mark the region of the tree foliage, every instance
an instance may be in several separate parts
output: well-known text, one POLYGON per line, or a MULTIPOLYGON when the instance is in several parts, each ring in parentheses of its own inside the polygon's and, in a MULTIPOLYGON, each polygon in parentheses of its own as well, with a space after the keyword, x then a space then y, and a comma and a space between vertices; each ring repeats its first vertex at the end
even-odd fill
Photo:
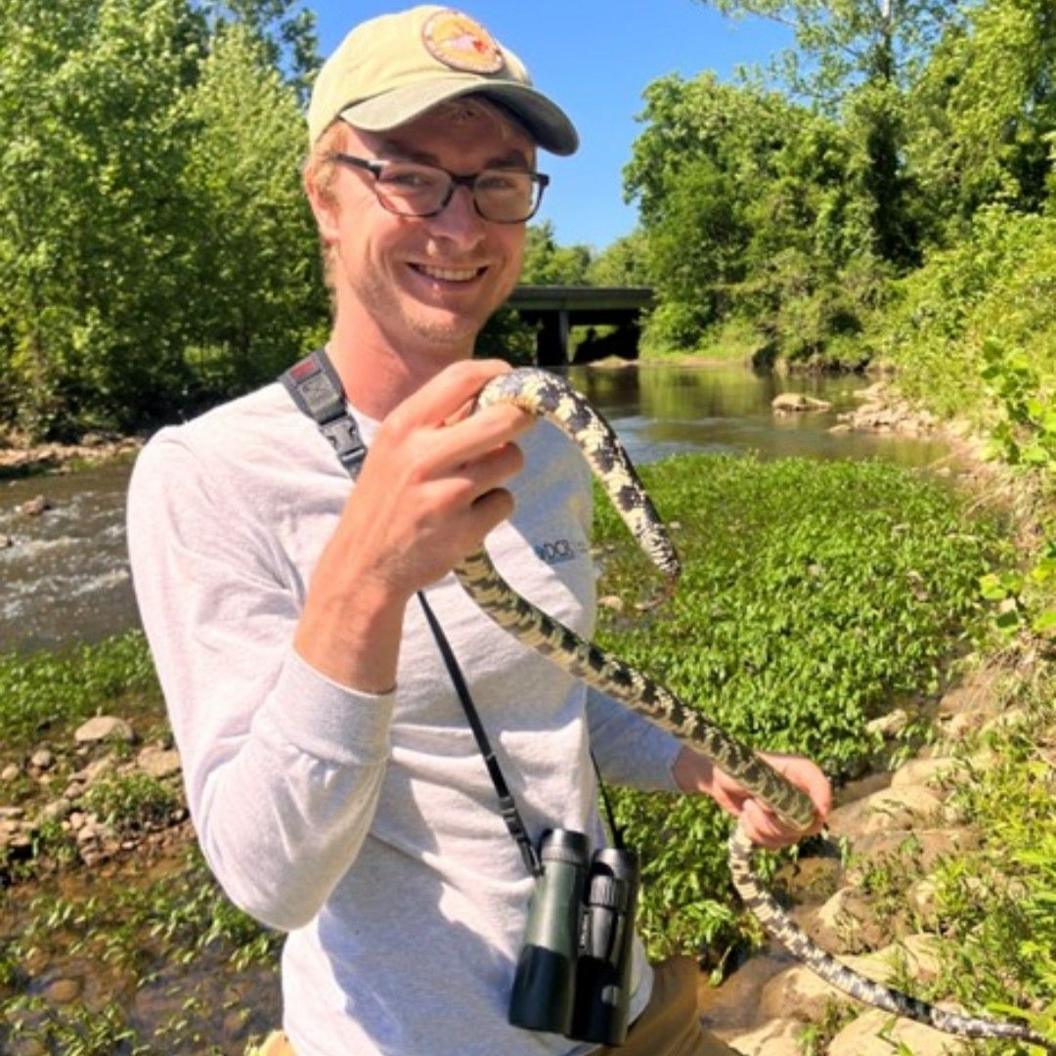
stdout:
POLYGON ((1032 214, 1051 209, 1056 122, 1056 11, 1047 0, 712 0, 726 14, 766 16, 793 27, 797 47, 776 64, 781 88, 766 89, 757 79, 724 85, 708 72, 690 80, 667 76, 646 87, 642 129, 625 172, 625 192, 640 204, 644 258, 661 300, 646 335, 650 345, 697 345, 736 319, 755 327, 757 355, 856 364, 870 354, 857 337, 898 291, 890 280, 914 273, 932 250, 973 237, 972 217, 993 204, 1032 214))
POLYGON ((325 312, 325 299, 306 293, 315 263, 313 226, 299 200, 297 167, 304 139, 294 87, 278 78, 263 38, 248 20, 209 31, 202 11, 183 0, 0 0, 0 124, 5 130, 0 161, 0 417, 38 436, 63 436, 96 426, 130 430, 229 390, 233 378, 244 384, 275 367, 284 343, 289 358, 325 312))

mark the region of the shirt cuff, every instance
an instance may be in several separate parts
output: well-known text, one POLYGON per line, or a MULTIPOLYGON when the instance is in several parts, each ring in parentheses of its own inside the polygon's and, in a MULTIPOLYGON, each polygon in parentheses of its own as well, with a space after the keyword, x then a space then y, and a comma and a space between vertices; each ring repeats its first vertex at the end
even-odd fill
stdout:
POLYGON ((285 740, 304 752, 341 765, 360 765, 378 762, 388 756, 390 741, 389 736, 395 704, 396 691, 380 694, 357 691, 341 685, 321 674, 290 648, 287 652, 274 689, 254 720, 271 727, 285 740))

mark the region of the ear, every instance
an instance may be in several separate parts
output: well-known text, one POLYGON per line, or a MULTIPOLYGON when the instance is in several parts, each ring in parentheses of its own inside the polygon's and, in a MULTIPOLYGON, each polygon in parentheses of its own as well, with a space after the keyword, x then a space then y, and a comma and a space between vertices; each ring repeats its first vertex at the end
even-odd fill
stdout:
POLYGON ((303 186, 318 227, 320 238, 328 245, 338 240, 338 229, 339 209, 336 197, 331 191, 324 190, 320 185, 318 179, 319 167, 304 170, 303 186))

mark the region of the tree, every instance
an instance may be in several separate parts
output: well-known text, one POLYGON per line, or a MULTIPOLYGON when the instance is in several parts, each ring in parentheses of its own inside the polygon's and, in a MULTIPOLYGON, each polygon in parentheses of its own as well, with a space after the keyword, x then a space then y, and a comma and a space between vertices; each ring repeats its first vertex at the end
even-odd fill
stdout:
POLYGON ((965 24, 952 27, 938 46, 916 87, 913 119, 907 145, 908 166, 922 190, 934 240, 945 245, 969 235, 971 217, 985 204, 998 203, 1023 212, 1040 212, 1050 196, 1056 126, 1056 9, 1049 0, 990 0, 971 11, 965 24))
POLYGON ((528 227, 521 280, 524 284, 547 285, 587 285, 587 274, 592 255, 589 247, 578 245, 563 247, 557 243, 552 222, 548 220, 528 227))
POLYGON ((315 30, 316 18, 314 12, 306 8, 296 11, 298 0, 200 0, 196 8, 204 18, 210 37, 222 38, 224 29, 230 25, 241 26, 259 41, 265 50, 264 60, 273 70, 286 71, 286 80, 296 91, 299 103, 304 108, 307 104, 312 84, 321 63, 315 30))
POLYGON ((843 114, 861 149, 862 163, 855 172, 872 202, 871 219, 874 251, 883 259, 905 269, 920 262, 920 231, 914 215, 912 188, 903 167, 907 94, 938 39, 963 19, 963 0, 703 0, 727 14, 762 16, 792 27, 798 50, 786 51, 777 67, 781 80, 793 94, 803 97, 830 116, 843 114))
POLYGON ((274 377, 309 344, 322 339, 328 317, 313 218, 300 185, 299 168, 304 149, 304 126, 294 89, 281 80, 259 38, 245 26, 231 25, 219 30, 196 85, 186 96, 184 112, 193 129, 186 153, 182 180, 183 194, 191 204, 195 237, 188 247, 188 266, 195 299, 189 336, 199 380, 213 397, 230 395, 274 377))
POLYGON ((1 354, 20 391, 18 413, 22 425, 39 434, 63 432, 76 418, 87 424, 127 425, 126 408, 148 405, 159 413, 168 394, 181 392, 187 376, 182 363, 186 299, 179 280, 187 204, 180 194, 181 150, 186 131, 177 103, 188 76, 188 52, 194 52, 194 33, 182 0, 3 0, 0 17, 3 77, 0 81, 0 121, 6 133, 0 147, 0 285, 5 293, 0 319, 1 354))
POLYGON ((629 234, 614 241, 592 260, 587 270, 588 284, 596 286, 648 286, 652 284, 647 257, 648 251, 648 235, 639 227, 629 234))

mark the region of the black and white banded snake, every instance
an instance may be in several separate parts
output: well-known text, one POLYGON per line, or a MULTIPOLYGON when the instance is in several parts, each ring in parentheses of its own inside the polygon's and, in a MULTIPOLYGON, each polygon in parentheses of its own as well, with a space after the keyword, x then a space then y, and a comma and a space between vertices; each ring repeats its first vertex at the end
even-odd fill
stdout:
MULTIPOLYGON (((502 628, 573 675, 639 713, 704 755, 796 828, 805 832, 815 818, 811 800, 759 757, 659 683, 588 642, 517 595, 497 571, 482 548, 458 564, 454 573, 477 605, 502 628)), ((638 543, 672 585, 680 572, 680 562, 663 524, 617 437, 601 416, 564 379, 541 370, 522 367, 491 380, 478 395, 478 408, 505 401, 554 423, 575 442, 638 543)), ((760 884, 751 870, 753 846, 738 824, 729 841, 729 865, 735 887, 743 901, 771 936, 826 982, 862 1002, 962 1037, 1023 1040, 1056 1052, 1056 1046, 1025 1025, 950 1012, 864 977, 818 947, 760 884)))

